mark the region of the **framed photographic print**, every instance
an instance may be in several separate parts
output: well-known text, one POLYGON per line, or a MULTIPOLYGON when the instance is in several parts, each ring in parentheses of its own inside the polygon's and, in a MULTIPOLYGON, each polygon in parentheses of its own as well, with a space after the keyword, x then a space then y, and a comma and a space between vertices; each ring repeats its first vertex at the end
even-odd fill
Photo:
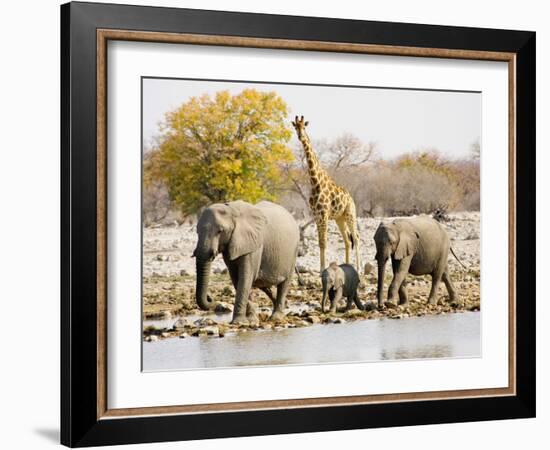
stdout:
POLYGON ((70 447, 531 417, 535 416, 535 274, 532 255, 535 241, 535 33, 530 32, 70 2, 61 7, 62 100, 62 194, 61 441, 70 447))

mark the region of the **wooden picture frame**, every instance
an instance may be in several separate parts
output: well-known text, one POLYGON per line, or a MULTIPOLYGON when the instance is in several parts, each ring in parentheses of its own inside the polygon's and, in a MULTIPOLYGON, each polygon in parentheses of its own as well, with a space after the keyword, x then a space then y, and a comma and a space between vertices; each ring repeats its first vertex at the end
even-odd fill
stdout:
POLYGON ((61 442, 69 446, 83 446, 322 431, 452 422, 535 417, 535 274, 532 251, 535 247, 535 34, 530 32, 270 15, 85 3, 69 3, 61 7, 61 143, 61 202, 62 206, 61 253, 61 442), (106 135, 106 43, 110 40, 119 40, 316 51, 506 61, 509 68, 509 276, 509 386, 504 388, 306 399, 273 400, 257 402, 217 403, 199 406, 181 405, 128 409, 109 409, 106 400, 106 316, 106 251, 107 239, 106 218, 106 135))

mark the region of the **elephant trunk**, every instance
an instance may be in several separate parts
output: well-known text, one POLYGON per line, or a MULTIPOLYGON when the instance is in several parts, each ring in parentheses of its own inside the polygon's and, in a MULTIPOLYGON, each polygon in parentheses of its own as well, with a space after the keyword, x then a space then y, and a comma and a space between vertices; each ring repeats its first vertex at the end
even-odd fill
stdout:
POLYGON ((378 276, 377 291, 377 295, 378 303, 379 307, 383 307, 384 280, 385 274, 385 269, 387 258, 382 259, 381 257, 378 261, 378 276))
POLYGON ((203 310, 213 310, 216 304, 207 294, 212 260, 208 259, 204 260, 197 256, 196 265, 196 271, 197 275, 196 282, 196 297, 197 305, 203 310))

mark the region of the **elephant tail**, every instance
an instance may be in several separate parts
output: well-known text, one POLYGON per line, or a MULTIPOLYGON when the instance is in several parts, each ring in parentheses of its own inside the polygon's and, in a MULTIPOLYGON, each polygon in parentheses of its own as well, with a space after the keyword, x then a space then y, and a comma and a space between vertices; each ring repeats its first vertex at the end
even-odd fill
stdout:
POLYGON ((468 269, 460 260, 457 256, 452 247, 453 246, 450 246, 450 250, 453 255, 455 258, 460 264, 463 268, 467 270, 468 269))

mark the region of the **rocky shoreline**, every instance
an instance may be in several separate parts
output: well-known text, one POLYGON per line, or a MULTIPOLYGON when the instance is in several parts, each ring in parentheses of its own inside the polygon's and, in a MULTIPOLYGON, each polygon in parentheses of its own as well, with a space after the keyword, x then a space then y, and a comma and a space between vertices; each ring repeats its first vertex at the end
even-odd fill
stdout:
POLYGON ((230 333, 238 333, 256 330, 277 330, 327 324, 339 324, 360 320, 389 319, 403 319, 428 315, 440 315, 480 310, 479 294, 475 292, 479 287, 479 280, 472 275, 464 274, 463 280, 454 282, 461 291, 461 302, 453 304, 447 302, 448 296, 442 295, 437 305, 429 305, 426 300, 431 281, 426 277, 420 277, 410 282, 408 288, 410 300, 407 305, 388 305, 384 310, 378 310, 374 292, 370 287, 363 285, 360 294, 365 310, 360 310, 355 307, 348 311, 344 311, 344 302, 335 314, 322 313, 320 302, 321 298, 320 283, 312 277, 304 279, 305 286, 299 286, 297 281, 287 301, 287 315, 282 321, 270 322, 271 302, 262 292, 256 292, 253 303, 257 320, 248 325, 236 325, 230 324, 232 308, 233 288, 222 283, 229 281, 222 275, 218 275, 216 280, 212 280, 210 290, 214 298, 220 299, 215 311, 211 312, 198 310, 192 301, 178 301, 179 283, 186 285, 185 277, 180 281, 172 279, 166 287, 166 280, 146 280, 166 292, 165 296, 156 296, 156 303, 150 297, 144 308, 144 318, 143 339, 148 342, 175 337, 183 338, 207 336, 212 337, 223 337, 230 333), (147 325, 147 321, 161 323, 162 325, 147 325))

